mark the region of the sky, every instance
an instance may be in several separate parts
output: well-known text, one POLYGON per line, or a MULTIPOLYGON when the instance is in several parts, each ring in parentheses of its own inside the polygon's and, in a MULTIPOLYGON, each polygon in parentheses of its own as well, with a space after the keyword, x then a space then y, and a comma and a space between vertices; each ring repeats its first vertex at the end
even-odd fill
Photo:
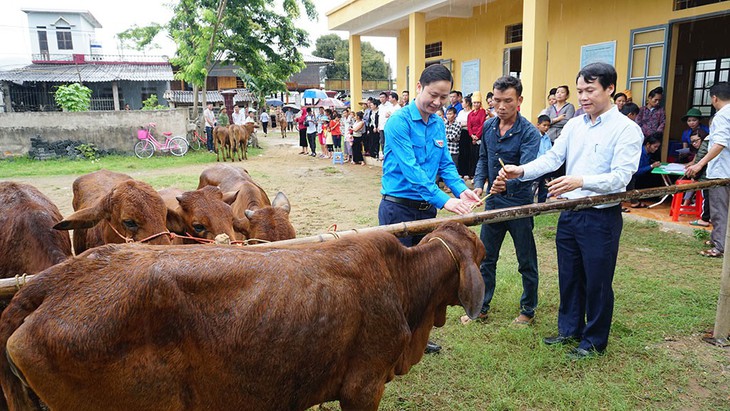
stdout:
MULTIPOLYGON (((27 0, 19 1, 1 0, 0 6, 0 71, 30 63, 30 38, 26 14, 20 10, 24 8, 47 8, 69 10, 88 10, 103 26, 96 31, 97 40, 101 41, 104 54, 118 54, 117 44, 114 35, 134 25, 143 26, 156 22, 163 24, 168 21, 172 13, 167 5, 175 0, 125 0, 110 2, 83 0, 27 0)), ((311 47, 301 51, 311 54, 316 38, 324 34, 337 33, 342 39, 347 38, 347 32, 331 32, 327 30, 326 12, 345 2, 347 0, 314 0, 319 16, 318 21, 312 22, 305 19, 300 19, 300 24, 307 27, 310 37, 311 47)), ((370 41, 378 50, 385 52, 386 60, 391 64, 392 72, 396 73, 396 38, 363 37, 361 41, 370 41)), ((173 55, 175 48, 173 42, 163 36, 157 36, 156 42, 161 48, 147 53, 153 55, 173 55)))

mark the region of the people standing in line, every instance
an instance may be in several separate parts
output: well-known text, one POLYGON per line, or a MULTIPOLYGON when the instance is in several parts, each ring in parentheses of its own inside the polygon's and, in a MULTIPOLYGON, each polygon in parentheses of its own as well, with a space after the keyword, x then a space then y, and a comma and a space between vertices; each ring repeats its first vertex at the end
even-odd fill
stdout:
POLYGON ((307 140, 309 144, 310 152, 310 156, 316 157, 316 150, 318 127, 318 122, 316 117, 313 113, 311 107, 306 107, 306 128, 307 140))
POLYGON ((557 102, 547 109, 547 114, 551 119, 551 125, 548 134, 553 144, 560 135, 564 126, 570 119, 574 117, 575 111, 575 107, 567 101, 570 95, 569 87, 567 85, 563 85, 556 88, 555 98, 557 102))
POLYGON ((555 95, 557 88, 553 88, 549 90, 549 93, 547 97, 547 106, 539 113, 538 117, 543 115, 547 115, 548 109, 552 106, 557 102, 555 95))
MULTIPOLYGON (((442 65, 436 64, 428 67, 423 71, 417 84, 417 95, 414 101, 392 116, 385 129, 386 139, 381 191, 382 197, 378 212, 379 224, 385 225, 430 218, 434 218, 440 208, 459 214, 470 214, 472 206, 480 201, 478 196, 466 187, 457 172, 448 150, 443 122, 436 117, 435 112, 446 102, 453 83, 453 79, 449 70, 442 65), (452 198, 441 190, 435 182, 437 174, 441 176, 445 183, 457 198, 452 198)), ((419 235, 399 238, 401 243, 409 247, 417 244, 424 237, 419 235)), ((427 353, 438 352, 442 347, 429 341, 426 349, 427 353)))
POLYGON ((352 148, 353 154, 353 163, 360 165, 366 165, 363 156, 363 134, 365 129, 364 114, 361 110, 356 115, 356 120, 352 127, 353 144, 352 148))
POLYGON ((470 178, 469 169, 469 155, 471 152, 471 138, 468 129, 468 116, 472 110, 472 104, 471 95, 463 97, 462 104, 463 109, 457 113, 457 117, 456 122, 460 125, 461 129, 459 144, 459 161, 457 164, 457 168, 461 177, 466 181, 470 178))
POLYGON ((287 131, 292 131, 294 128, 294 114, 293 109, 289 108, 285 111, 285 117, 287 124, 287 131))
POLYGON ((307 107, 303 107, 301 111, 301 115, 296 118, 299 134, 299 144, 301 148, 300 154, 308 155, 307 140, 307 115, 309 110, 307 107))
POLYGON ((680 119, 684 122, 686 122, 688 128, 683 131, 681 136, 681 140, 684 148, 690 148, 691 144, 690 137, 692 134, 696 134, 697 130, 702 129, 705 133, 709 133, 709 127, 708 127, 701 123, 701 121, 704 117, 699 109, 695 108, 692 108, 680 119))
POLYGON ((645 106, 641 107, 639 113, 636 118, 636 123, 640 126, 645 137, 647 137, 655 133, 663 133, 665 128, 666 115, 664 110, 660 105, 663 94, 663 87, 656 87, 649 92, 647 101, 645 106))
POLYGON ((265 137, 267 137, 267 131, 270 120, 270 116, 265 108, 262 112, 260 116, 260 120, 262 125, 262 129, 264 133, 265 137))
POLYGON ((205 130, 207 139, 206 144, 209 152, 213 153, 213 129, 215 126, 216 120, 215 115, 213 112, 213 107, 212 103, 208 103, 204 111, 203 115, 205 122, 205 130))
MULTIPOLYGON (((706 175, 708 180, 726 178, 730 178, 730 82, 719 82, 710 87, 710 94, 713 107, 717 110, 711 124, 708 144, 709 148, 707 155, 695 164, 686 168, 686 173, 690 178, 699 174, 704 166, 707 166, 706 175)), ((728 204, 730 200, 730 186, 719 186, 709 189, 711 222, 713 227, 710 240, 712 247, 701 252, 701 255, 709 257, 722 257, 725 249, 725 242, 728 214, 728 204)))
MULTIPOLYGON (((540 157, 548 152, 552 147, 552 143, 547 132, 549 129, 551 124, 551 120, 549 116, 545 114, 543 114, 538 117, 536 127, 540 133, 540 140, 537 157, 540 157)), ((536 179, 533 184, 533 195, 537 197, 537 202, 542 203, 546 202, 548 193, 547 184, 547 179, 544 175, 536 179)))
MULTIPOLYGON (((564 162, 567 166, 567 174, 548 183, 550 194, 574 198, 624 192, 638 165, 643 137, 639 126, 620 113, 611 103, 611 97, 614 93, 617 77, 614 67, 604 63, 593 63, 582 68, 578 74, 576 84, 579 100, 586 112, 584 116, 568 122, 553 147, 548 153, 525 165, 506 165, 500 172, 500 178, 528 181, 558 168, 564 162)), ((616 203, 576 210, 563 211, 559 217, 556 240, 560 303, 558 315, 558 335, 542 340, 548 345, 573 343, 579 341, 579 345, 568 353, 568 358, 574 360, 589 358, 604 352, 607 347, 613 313, 614 297, 612 286, 623 222, 620 205, 616 203)), ((504 185, 494 184, 492 190, 504 189, 504 185)))
MULTIPOLYGON (((486 183, 486 191, 490 191, 494 185, 503 186, 495 189, 495 193, 486 199, 485 211, 525 205, 533 203, 532 181, 513 180, 506 183, 498 177, 503 164, 519 165, 528 163, 536 158, 540 143, 540 133, 532 123, 520 115, 518 108, 523 101, 521 80, 511 76, 505 76, 496 80, 493 85, 493 100, 497 114, 494 118, 487 120, 484 124, 479 154, 479 159, 474 179, 474 193, 480 197, 486 183)), ((501 247, 507 231, 512 238, 518 262, 518 270, 522 277, 523 292, 520 301, 520 314, 514 319, 513 324, 520 325, 529 325, 533 323, 538 301, 538 264, 536 246, 533 235, 534 220, 532 216, 489 224, 482 224, 480 238, 486 249, 486 258, 482 261, 480 268, 485 285, 485 294, 479 318, 483 320, 487 318, 496 285, 496 270, 501 247)), ((467 322, 470 318, 462 316, 462 322, 467 322)))
POLYGON ((627 102, 627 96, 623 93, 618 93, 613 96, 614 104, 616 105, 618 110, 621 111, 624 106, 627 102))
POLYGON ((475 91, 472 95, 472 111, 468 114, 467 125, 469 136, 471 140, 467 153, 460 152, 460 155, 466 155, 468 158, 467 178, 474 176, 479 158, 479 151, 484 123, 487 117, 486 111, 482 106, 482 99, 480 91, 475 91))

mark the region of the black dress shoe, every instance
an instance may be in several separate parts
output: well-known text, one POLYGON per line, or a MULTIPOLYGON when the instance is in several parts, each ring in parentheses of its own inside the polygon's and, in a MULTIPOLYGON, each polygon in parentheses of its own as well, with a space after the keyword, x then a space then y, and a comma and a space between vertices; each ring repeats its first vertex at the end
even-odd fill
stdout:
POLYGON ((434 354, 439 353, 442 347, 439 345, 431 341, 428 341, 425 350, 425 354, 434 354))
POLYGON ((587 350, 580 348, 574 348, 566 354, 567 359, 574 361, 593 358, 598 356, 603 353, 594 349, 587 350))
POLYGON ((543 339, 544 344, 549 345, 566 344, 570 343, 577 342, 577 339, 571 336, 566 336, 559 334, 558 335, 551 337, 547 337, 543 339))

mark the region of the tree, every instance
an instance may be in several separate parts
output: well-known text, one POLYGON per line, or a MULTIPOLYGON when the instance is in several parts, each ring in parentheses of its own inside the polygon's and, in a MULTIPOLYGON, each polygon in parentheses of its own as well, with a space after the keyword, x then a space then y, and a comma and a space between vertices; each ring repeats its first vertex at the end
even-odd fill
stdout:
POLYGON ((92 92, 92 90, 85 86, 79 83, 74 83, 72 84, 59 86, 55 92, 54 97, 57 103, 62 109, 64 111, 72 112, 89 111, 92 92))
POLYGON ((151 25, 143 27, 139 27, 135 25, 124 31, 119 33, 115 36, 119 39, 122 48, 130 48, 137 51, 144 51, 148 48, 159 48, 158 45, 152 42, 157 35, 163 30, 163 27, 157 23, 152 23, 151 25))
MULTIPOLYGON (((336 62, 327 67, 327 77, 333 79, 345 79, 349 78, 349 41, 340 38, 337 34, 329 34, 320 37, 316 40, 313 55, 334 60, 336 62)), ((385 54, 377 50, 368 42, 361 43, 362 67, 362 76, 363 80, 377 80, 390 79, 391 71, 390 65, 385 62, 385 54)))

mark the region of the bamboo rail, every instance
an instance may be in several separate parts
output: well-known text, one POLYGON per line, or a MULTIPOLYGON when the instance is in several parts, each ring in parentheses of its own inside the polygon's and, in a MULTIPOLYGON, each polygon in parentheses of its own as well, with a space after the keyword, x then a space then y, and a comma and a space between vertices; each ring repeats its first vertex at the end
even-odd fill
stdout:
MULTIPOLYGON (((578 210, 604 204, 618 203, 622 201, 662 196, 687 191, 692 191, 720 186, 730 185, 730 179, 716 179, 716 180, 630 191, 621 193, 593 196, 570 200, 565 200, 514 207, 446 217, 400 223, 382 226, 331 232, 313 236, 275 242, 272 246, 277 246, 316 243, 332 240, 342 237, 373 232, 389 232, 398 237, 428 233, 444 222, 455 221, 471 227, 483 223, 492 223, 568 210, 578 210)), ((27 282, 32 281, 34 275, 27 275, 10 278, 0 279, 0 298, 10 298, 27 282)), ((246 247, 271 247, 272 243, 250 245, 246 247)))

